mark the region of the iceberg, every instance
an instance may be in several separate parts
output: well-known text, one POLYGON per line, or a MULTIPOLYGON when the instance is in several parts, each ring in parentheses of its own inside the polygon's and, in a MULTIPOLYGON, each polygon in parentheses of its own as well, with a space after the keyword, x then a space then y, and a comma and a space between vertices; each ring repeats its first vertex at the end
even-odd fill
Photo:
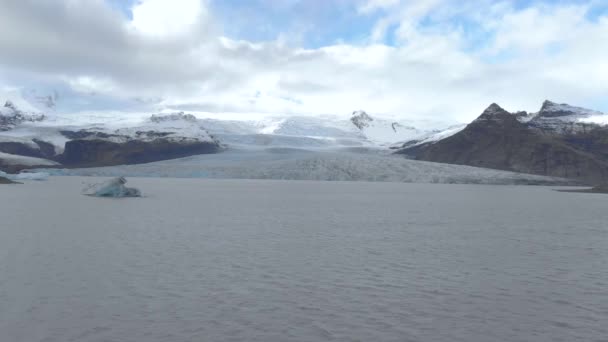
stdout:
POLYGON ((99 197, 110 197, 114 198, 131 197, 141 197, 141 193, 139 189, 126 187, 125 185, 127 181, 124 177, 117 177, 102 183, 94 184, 88 186, 83 190, 83 194, 88 196, 99 197))

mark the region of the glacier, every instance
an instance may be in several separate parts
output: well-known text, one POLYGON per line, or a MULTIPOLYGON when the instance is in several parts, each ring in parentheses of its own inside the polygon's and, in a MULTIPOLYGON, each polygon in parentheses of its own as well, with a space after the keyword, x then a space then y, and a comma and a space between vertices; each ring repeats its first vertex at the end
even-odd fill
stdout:
POLYGON ((49 169, 44 171, 56 176, 151 177, 237 179, 315 180, 423 183, 478 184, 525 184, 572 185, 572 181, 559 178, 539 176, 458 165, 452 165, 412 160, 375 149, 341 149, 311 150, 288 148, 267 148, 263 149, 229 149, 219 154, 201 155, 144 164, 80 169, 49 169))

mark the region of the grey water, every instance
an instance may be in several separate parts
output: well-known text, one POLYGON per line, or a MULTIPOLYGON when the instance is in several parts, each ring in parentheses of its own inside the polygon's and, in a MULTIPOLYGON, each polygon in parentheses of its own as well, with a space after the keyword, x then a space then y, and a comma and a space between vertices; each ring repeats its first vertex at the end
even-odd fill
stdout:
POLYGON ((81 196, 79 190, 84 179, 60 176, 47 182, 0 188, 0 342, 127 341, 608 341, 608 198, 602 195, 555 192, 549 187, 380 183, 174 179, 130 179, 130 185, 140 188, 146 197, 135 199, 104 199, 81 196))

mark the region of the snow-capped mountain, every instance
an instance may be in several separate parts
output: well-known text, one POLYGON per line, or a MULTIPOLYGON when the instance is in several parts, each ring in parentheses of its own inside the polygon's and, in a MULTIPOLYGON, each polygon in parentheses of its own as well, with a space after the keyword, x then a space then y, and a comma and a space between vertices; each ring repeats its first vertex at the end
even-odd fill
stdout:
POLYGON ((592 126, 601 125, 608 123, 608 115, 601 112, 579 107, 573 106, 566 104, 560 104, 547 100, 543 104, 539 112, 520 117, 520 121, 527 122, 530 126, 542 131, 561 134, 572 133, 589 130, 592 126))
POLYGON ((545 101, 538 113, 528 114, 520 112, 510 113, 496 104, 490 105, 479 117, 463 128, 452 132, 441 139, 422 143, 418 142, 404 144, 398 152, 420 160, 475 166, 576 179, 594 183, 608 181, 608 127, 602 122, 607 116, 599 112, 573 106, 545 101))
POLYGON ((78 131, 69 133, 65 130, 61 133, 64 135, 78 136, 84 139, 97 139, 120 143, 122 143, 134 140, 146 142, 152 142, 158 139, 162 139, 171 142, 213 142, 214 138, 209 133, 193 115, 185 114, 180 112, 166 115, 158 114, 151 115, 148 120, 144 120, 138 123, 127 126, 121 126, 97 124, 90 127, 84 127, 78 131))
POLYGON ((42 114, 31 112, 26 112, 17 108, 15 104, 9 100, 7 100, 2 108, 0 106, 0 131, 6 131, 10 130, 14 128, 18 125, 25 122, 35 122, 44 120, 45 116, 42 114))
POLYGON ((386 149, 397 142, 437 138, 442 130, 416 128, 416 122, 388 119, 374 116, 362 111, 355 111, 350 117, 330 116, 285 116, 255 117, 236 120, 225 120, 208 117, 203 113, 165 112, 161 114, 109 112, 85 112, 69 114, 35 111, 41 104, 32 105, 23 97, 17 97, 15 102, 9 101, 0 111, 0 117, 3 131, 0 135, 0 152, 48 160, 71 166, 85 166, 126 164, 160 160, 194 154, 219 152, 222 146, 241 149, 290 148, 310 150, 360 147, 366 149, 386 149), (32 112, 23 111, 20 106, 27 108, 32 112))
POLYGON ((54 114, 50 116, 34 113, 27 113, 19 108, 12 101, 8 101, 0 112, 0 121, 3 132, 0 133, 0 165, 5 169, 9 170, 32 166, 33 161, 37 161, 39 165, 54 165, 58 163, 68 166, 94 166, 139 163, 181 157, 195 154, 214 153, 220 150, 220 144, 201 124, 194 116, 181 113, 132 118, 126 121, 120 116, 101 119, 97 116, 72 118, 54 114))

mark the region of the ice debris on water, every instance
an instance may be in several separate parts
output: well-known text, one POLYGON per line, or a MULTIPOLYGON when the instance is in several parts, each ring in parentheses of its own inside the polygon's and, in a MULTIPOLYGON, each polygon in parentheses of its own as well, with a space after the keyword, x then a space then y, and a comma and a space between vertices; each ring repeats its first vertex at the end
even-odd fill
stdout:
POLYGON ((25 180, 44 181, 48 179, 50 175, 46 172, 23 172, 16 174, 9 174, 2 171, 0 171, 0 177, 3 177, 8 179, 12 181, 21 181, 25 180))
POLYGON ((128 197, 141 197, 141 193, 139 189, 126 187, 125 185, 127 181, 124 177, 117 177, 104 182, 95 184, 88 185, 83 191, 83 194, 86 195, 96 197, 111 197, 115 198, 128 197))

